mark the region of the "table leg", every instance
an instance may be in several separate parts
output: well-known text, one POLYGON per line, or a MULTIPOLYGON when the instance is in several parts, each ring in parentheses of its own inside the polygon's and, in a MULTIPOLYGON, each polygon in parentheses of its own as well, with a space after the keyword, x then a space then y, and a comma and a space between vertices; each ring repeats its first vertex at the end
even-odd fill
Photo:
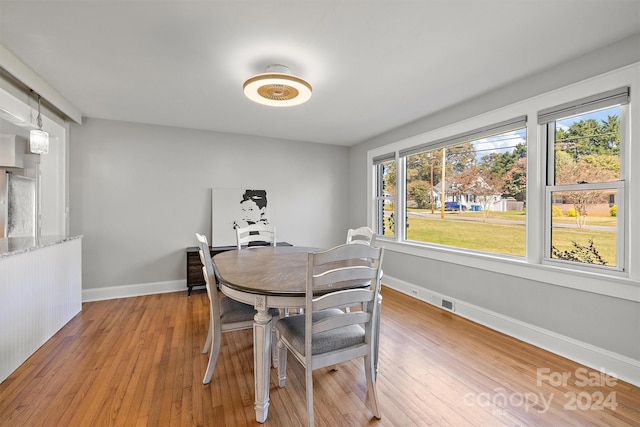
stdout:
POLYGON ((254 365, 255 387, 255 403, 254 407, 256 414, 256 421, 260 423, 264 423, 268 417, 269 395, 271 352, 271 341, 272 317, 269 313, 264 296, 257 296, 255 306, 257 313, 254 318, 253 333, 254 343, 254 365))

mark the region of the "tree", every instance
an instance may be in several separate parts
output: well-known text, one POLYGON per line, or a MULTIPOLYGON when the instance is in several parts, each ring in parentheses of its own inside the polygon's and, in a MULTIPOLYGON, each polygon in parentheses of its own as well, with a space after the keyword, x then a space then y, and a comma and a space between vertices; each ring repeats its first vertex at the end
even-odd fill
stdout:
POLYGON ((503 177, 503 187, 502 185, 503 196, 512 197, 519 201, 526 201, 527 169, 527 158, 525 157, 517 160, 513 166, 503 177))
POLYGON ((385 163, 385 169, 383 179, 383 192, 391 196, 395 196, 396 192, 396 162, 395 161, 391 162, 388 162, 389 166, 387 167, 385 163))
POLYGON ((613 173, 613 175, 619 176, 620 168, 620 161, 618 155, 610 154, 600 154, 598 155, 592 154, 586 155, 581 158, 580 163, 587 164, 600 169, 608 171, 613 173))
POLYGON ((500 176, 477 166, 472 166, 460 174, 456 177, 461 189, 464 193, 473 195, 478 202, 482 205, 482 210, 483 222, 487 221, 490 206, 501 198, 501 189, 503 185, 503 181, 500 176))
MULTIPOLYGON (((555 185, 568 185, 586 183, 611 182, 619 179, 620 174, 619 143, 619 119, 616 114, 599 123, 594 119, 582 120, 575 122, 567 129, 557 126, 556 133, 555 162, 555 185)), ((579 191, 569 191, 561 193, 565 200, 573 205, 577 213, 576 224, 579 228, 583 228, 587 219, 587 210, 591 204, 604 203, 608 202, 608 193, 601 190, 583 190, 579 191)))
POLYGON ((431 167, 433 167, 434 185, 437 185, 440 181, 442 166, 442 149, 428 152, 423 152, 411 155, 406 157, 406 165, 407 183, 415 180, 430 181, 431 177, 431 167))
POLYGON ((504 182, 501 190, 503 197, 512 197, 519 201, 526 201, 526 184, 527 150, 526 145, 521 143, 516 146, 513 150, 504 152, 493 152, 482 157, 479 164, 483 170, 487 171, 496 176, 503 177, 504 182))
MULTIPOLYGON (((447 176, 452 176, 462 172, 468 168, 476 164, 476 153, 473 144, 469 141, 457 145, 446 148, 446 168, 445 172, 447 176)), ((440 159, 443 153, 439 151, 440 159)))
MULTIPOLYGON (((559 156, 565 160, 560 163, 556 162, 556 185, 585 183, 610 182, 616 180, 616 173, 584 160, 576 162, 572 161, 567 161, 566 156, 559 156)), ((577 228, 582 228, 586 225, 587 215, 587 211, 590 205, 601 203, 605 203, 609 200, 607 193, 601 190, 580 190, 576 191, 567 191, 562 193, 567 202, 572 204, 577 212, 576 221, 577 228)))
POLYGON ((430 200, 430 195, 431 187, 427 181, 420 180, 408 183, 407 187, 407 191, 409 198, 415 202, 417 208, 422 209, 426 208, 428 203, 430 200))
POLYGON ((608 146, 610 152, 614 155, 619 156, 620 144, 620 121, 618 115, 609 115, 606 120, 602 120, 602 132, 603 136, 606 140, 606 143, 602 146, 608 146))
POLYGON ((594 155, 606 154, 619 156, 619 148, 620 144, 619 135, 619 118, 616 114, 598 123, 595 119, 590 119, 577 121, 571 124, 570 128, 564 128, 560 126, 556 128, 555 138, 556 148, 569 153, 574 160, 578 161, 583 157, 587 155, 594 155))
POLYGON ((505 152, 491 152, 490 154, 483 156, 480 160, 480 166, 484 169, 489 171, 497 175, 502 176, 512 169, 518 160, 526 158, 527 154, 525 144, 518 144, 514 150, 505 152))
POLYGON ((440 183, 442 174, 442 149, 422 152, 407 156, 405 162, 406 166, 405 171, 407 190, 407 196, 420 208, 426 208, 427 204, 427 199, 432 205, 434 202, 431 198, 431 189, 440 183))

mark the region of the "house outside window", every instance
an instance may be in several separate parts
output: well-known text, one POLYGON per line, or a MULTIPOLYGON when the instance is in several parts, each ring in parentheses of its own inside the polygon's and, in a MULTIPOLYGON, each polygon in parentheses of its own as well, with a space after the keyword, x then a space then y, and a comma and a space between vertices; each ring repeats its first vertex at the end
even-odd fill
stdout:
POLYGON ((629 87, 617 89, 539 112, 538 122, 543 126, 547 142, 547 162, 545 259, 551 262, 593 269, 593 268, 625 271, 625 185, 624 155, 627 143, 626 124, 628 113, 629 87))

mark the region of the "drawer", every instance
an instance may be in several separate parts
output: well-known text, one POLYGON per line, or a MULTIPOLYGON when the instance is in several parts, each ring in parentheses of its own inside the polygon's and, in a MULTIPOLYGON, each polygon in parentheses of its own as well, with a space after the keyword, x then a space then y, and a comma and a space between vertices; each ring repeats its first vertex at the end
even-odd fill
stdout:
POLYGON ((200 265, 196 266, 189 266, 187 270, 187 274, 188 278, 189 281, 194 280, 198 280, 196 281, 205 283, 204 282, 202 267, 203 266, 200 265))
POLYGON ((187 265, 190 266, 202 266, 202 264, 200 260, 199 254, 196 253, 195 255, 193 254, 188 254, 187 257, 187 265))

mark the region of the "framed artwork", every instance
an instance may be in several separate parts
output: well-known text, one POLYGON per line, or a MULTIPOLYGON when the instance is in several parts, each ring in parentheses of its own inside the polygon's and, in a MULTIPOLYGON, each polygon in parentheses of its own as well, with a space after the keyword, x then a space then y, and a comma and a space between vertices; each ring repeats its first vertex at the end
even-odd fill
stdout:
POLYGON ((270 221, 268 191, 263 189, 221 189, 213 188, 211 193, 212 207, 212 234, 210 242, 211 246, 225 246, 236 245, 236 239, 235 228, 258 223, 268 224, 270 221))

